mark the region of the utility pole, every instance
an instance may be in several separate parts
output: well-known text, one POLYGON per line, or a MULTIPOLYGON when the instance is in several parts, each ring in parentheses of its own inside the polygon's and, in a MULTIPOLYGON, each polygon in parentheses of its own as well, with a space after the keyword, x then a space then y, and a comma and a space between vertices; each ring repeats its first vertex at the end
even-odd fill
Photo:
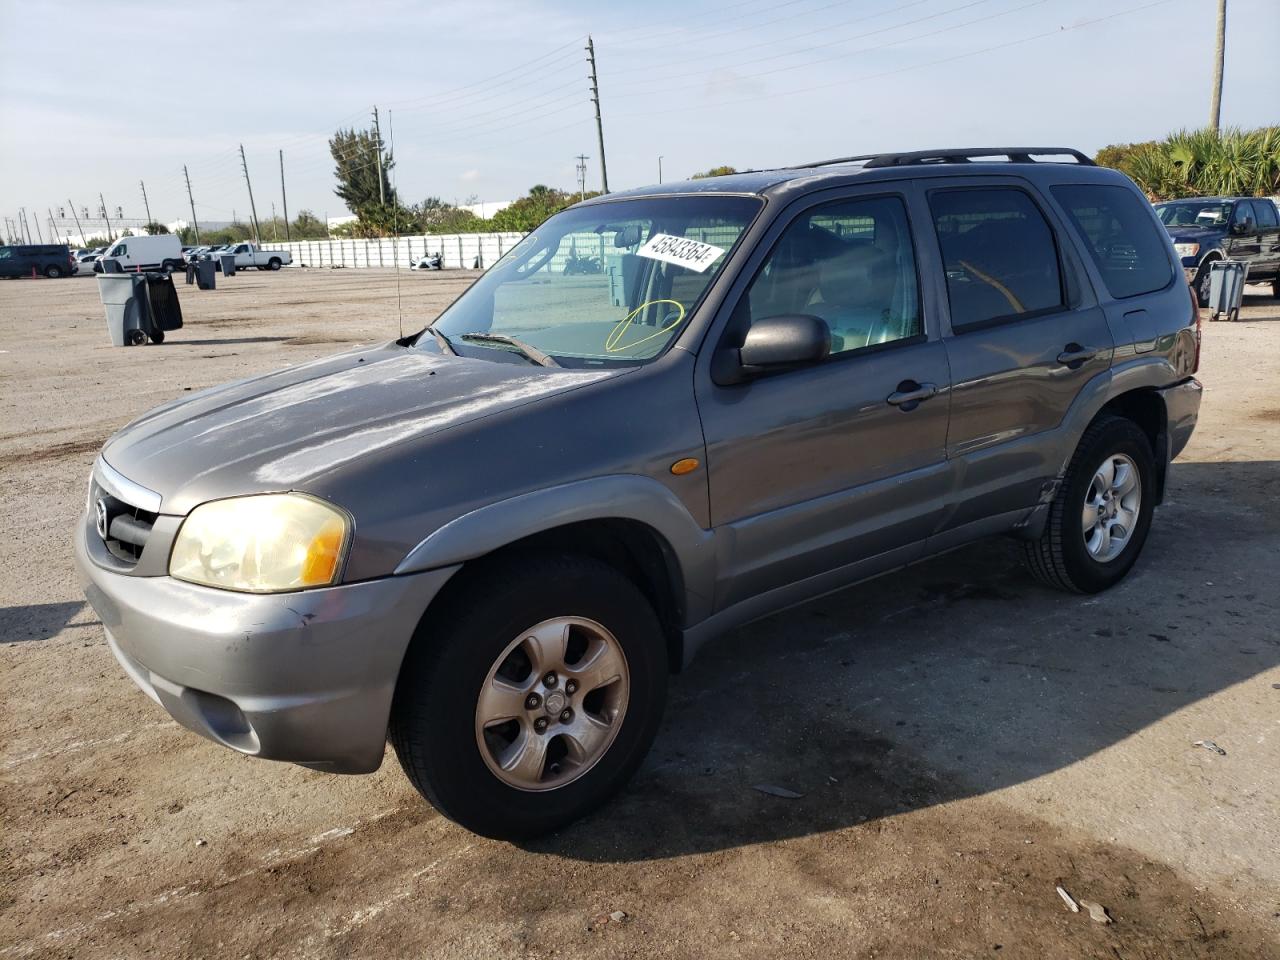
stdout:
POLYGON ((240 153, 242 161, 242 166, 246 180, 251 207, 251 214, 253 222, 255 243, 260 242, 260 234, 258 220, 252 192, 251 184, 247 168, 247 164, 243 144, 240 144, 240 153))
POLYGON ((659 155, 658 160, 658 183, 662 185, 663 179, 663 171, 662 167, 663 155, 659 155))
POLYGON ((1226 0, 1218 0, 1217 7, 1216 41, 1213 84, 1212 89, 1209 122, 1210 129, 1216 134, 1219 130, 1221 110, 1221 101, 1225 54, 1226 0))
POLYGON ((192 217, 192 224, 194 229, 196 245, 200 245, 199 229, 191 188, 187 167, 184 164, 183 169, 188 194, 192 217))
POLYGON ((602 193, 609 193, 605 152, 602 125, 597 73, 593 40, 589 34, 586 49, 588 53, 588 61, 590 65, 591 97, 595 110, 595 117, 600 155, 600 160, 602 180, 602 193))
POLYGON ((38 221, 38 215, 35 223, 36 227, 38 241, 43 246, 44 242, 39 222, 38 221))
POLYGON ((100 191, 100 210, 108 230, 108 244, 110 244, 114 239, 106 205, 102 194, 100 191))
POLYGON ((25 208, 20 208, 20 237, 23 229, 25 229, 27 245, 32 243, 31 234, 29 224, 25 212, 25 208))
POLYGON ((87 248, 87 240, 86 238, 78 216, 76 213, 74 204, 68 198, 68 205, 70 208, 82 240, 82 247, 87 248))
POLYGON ((283 152, 281 148, 279 152, 283 212, 285 224, 287 241, 291 241, 290 228, 287 207, 287 197, 285 189, 285 181, 283 161, 283 152))
POLYGON ((580 185, 580 198, 585 201, 586 160, 590 158, 586 155, 578 155, 576 168, 580 185))
POLYGON ((383 179, 383 167, 382 144, 380 133, 378 110, 375 104, 373 111, 373 119, 376 144, 378 177, 379 197, 380 204, 385 205, 385 201, 383 179))
POLYGON ((275 212, 274 201, 271 202, 272 218, 271 220, 273 228, 273 240, 278 242, 278 225, 275 212))
POLYGON ((56 226, 56 222, 53 216, 51 208, 46 208, 51 226, 51 240, 56 241, 56 236, 57 232, 56 226))
POLYGON ((145 188, 145 183, 140 179, 140 186, 144 203, 144 208, 146 215, 146 222, 148 225, 153 222, 149 209, 149 204, 145 188))

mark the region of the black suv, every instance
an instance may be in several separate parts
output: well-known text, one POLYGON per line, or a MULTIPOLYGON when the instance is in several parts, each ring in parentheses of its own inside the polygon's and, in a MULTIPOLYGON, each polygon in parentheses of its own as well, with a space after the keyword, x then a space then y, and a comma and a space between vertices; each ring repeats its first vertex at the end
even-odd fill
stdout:
POLYGON ((75 263, 67 244, 0 246, 0 277, 7 278, 42 276, 50 278, 59 278, 71 275, 75 272, 75 263))
POLYGON ((1249 263, 1249 282, 1270 282, 1275 296, 1280 298, 1280 213, 1272 199, 1239 197, 1229 198, 1216 197, 1179 200, 1156 204, 1155 209, 1173 240, 1187 279, 1191 283, 1201 307, 1208 305, 1210 263, 1223 259, 1242 260, 1249 263))

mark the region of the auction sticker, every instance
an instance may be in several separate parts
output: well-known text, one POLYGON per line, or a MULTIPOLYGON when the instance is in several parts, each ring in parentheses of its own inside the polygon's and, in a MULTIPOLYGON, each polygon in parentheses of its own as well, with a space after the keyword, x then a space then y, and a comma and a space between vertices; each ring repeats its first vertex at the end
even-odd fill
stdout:
POLYGON ((726 250, 715 246, 692 239, 659 233, 650 238, 636 253, 641 256, 678 265, 700 273, 705 271, 726 250))

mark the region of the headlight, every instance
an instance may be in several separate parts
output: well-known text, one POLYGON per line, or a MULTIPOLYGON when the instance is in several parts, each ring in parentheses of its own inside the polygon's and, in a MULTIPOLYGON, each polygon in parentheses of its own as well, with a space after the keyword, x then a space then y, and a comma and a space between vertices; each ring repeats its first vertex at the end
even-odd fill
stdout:
POLYGON ((260 593, 291 591, 330 585, 337 580, 351 528, 347 515, 334 506, 303 494, 268 494, 214 501, 197 506, 186 518, 178 532, 170 558, 169 574, 177 579, 229 590, 260 593))
POLYGON ((1198 242, 1189 242, 1187 243, 1175 243, 1174 248, 1179 257, 1183 258, 1197 256, 1200 246, 1198 242))

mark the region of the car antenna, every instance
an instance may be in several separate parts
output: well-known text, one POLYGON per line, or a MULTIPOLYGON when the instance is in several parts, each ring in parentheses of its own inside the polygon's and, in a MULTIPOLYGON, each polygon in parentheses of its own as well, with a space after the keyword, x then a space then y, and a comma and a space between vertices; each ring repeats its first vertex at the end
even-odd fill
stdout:
MULTIPOLYGON (((397 309, 399 333, 399 339, 404 340, 404 332, 400 277, 398 260, 399 250, 398 219, 398 177, 393 166, 392 174, 393 228, 394 243, 393 248, 393 267, 395 272, 397 309)), ((394 129, 392 111, 388 109, 388 119, 391 154, 394 159, 394 129)))

